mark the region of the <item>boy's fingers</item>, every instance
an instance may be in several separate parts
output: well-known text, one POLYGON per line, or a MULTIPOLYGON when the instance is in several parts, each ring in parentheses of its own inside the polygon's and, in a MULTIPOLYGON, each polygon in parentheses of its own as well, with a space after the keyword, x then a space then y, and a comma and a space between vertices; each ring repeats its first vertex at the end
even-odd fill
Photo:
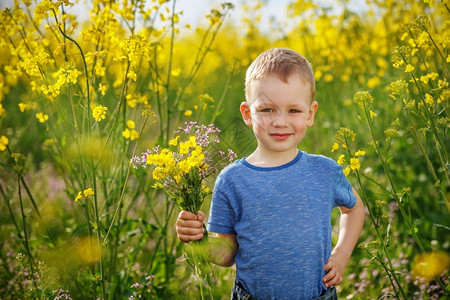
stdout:
POLYGON ((204 220, 205 216, 204 212, 200 211, 199 211, 197 216, 199 217, 197 219, 201 222, 204 220))
POLYGON ((331 269, 333 265, 331 261, 329 261, 325 264, 324 269, 325 270, 330 270, 331 269))
POLYGON ((190 212, 186 211, 181 211, 178 216, 178 220, 196 220, 197 218, 198 217, 194 214, 190 212))

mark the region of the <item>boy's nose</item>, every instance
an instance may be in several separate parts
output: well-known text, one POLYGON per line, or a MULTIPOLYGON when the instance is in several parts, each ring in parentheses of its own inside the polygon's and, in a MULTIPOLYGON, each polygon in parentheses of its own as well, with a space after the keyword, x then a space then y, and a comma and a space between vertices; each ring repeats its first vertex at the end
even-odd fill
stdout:
POLYGON ((287 124, 286 118, 284 114, 282 113, 277 113, 273 116, 272 125, 278 127, 286 126, 287 124))

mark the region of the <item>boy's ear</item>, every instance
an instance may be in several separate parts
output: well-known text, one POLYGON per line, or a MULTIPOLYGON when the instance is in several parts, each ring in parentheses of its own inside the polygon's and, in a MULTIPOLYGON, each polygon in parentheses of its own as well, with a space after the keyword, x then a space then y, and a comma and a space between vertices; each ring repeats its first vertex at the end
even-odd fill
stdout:
POLYGON ((240 111, 244 121, 247 126, 252 126, 251 113, 250 108, 247 102, 242 102, 240 106, 240 111))
POLYGON ((307 126, 310 127, 314 124, 314 119, 316 112, 318 108, 318 103, 317 101, 313 101, 309 109, 308 113, 307 126))

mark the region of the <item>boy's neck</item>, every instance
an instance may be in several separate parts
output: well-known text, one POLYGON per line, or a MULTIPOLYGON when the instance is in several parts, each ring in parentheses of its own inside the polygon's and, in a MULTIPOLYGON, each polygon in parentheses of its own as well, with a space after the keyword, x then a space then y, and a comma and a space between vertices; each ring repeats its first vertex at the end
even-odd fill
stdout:
POLYGON ((288 152, 267 152, 259 148, 257 148, 252 154, 248 156, 245 160, 252 165, 259 167, 274 167, 281 166, 290 162, 295 159, 298 154, 298 149, 294 148, 288 152))

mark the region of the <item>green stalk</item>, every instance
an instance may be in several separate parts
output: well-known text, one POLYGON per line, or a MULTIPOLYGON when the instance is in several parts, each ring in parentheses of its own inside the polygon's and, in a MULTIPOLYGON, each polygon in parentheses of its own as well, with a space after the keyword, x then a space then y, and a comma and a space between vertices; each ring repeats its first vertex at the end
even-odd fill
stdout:
POLYGON ((33 258, 29 247, 29 243, 28 234, 26 228, 27 224, 26 223, 26 217, 24 211, 22 198, 21 189, 21 185, 20 176, 21 175, 17 174, 18 192, 21 211, 23 227, 24 235, 24 243, 28 258, 32 280, 35 289, 36 295, 36 297, 39 298, 39 294, 37 285, 35 277, 34 266, 33 258))

